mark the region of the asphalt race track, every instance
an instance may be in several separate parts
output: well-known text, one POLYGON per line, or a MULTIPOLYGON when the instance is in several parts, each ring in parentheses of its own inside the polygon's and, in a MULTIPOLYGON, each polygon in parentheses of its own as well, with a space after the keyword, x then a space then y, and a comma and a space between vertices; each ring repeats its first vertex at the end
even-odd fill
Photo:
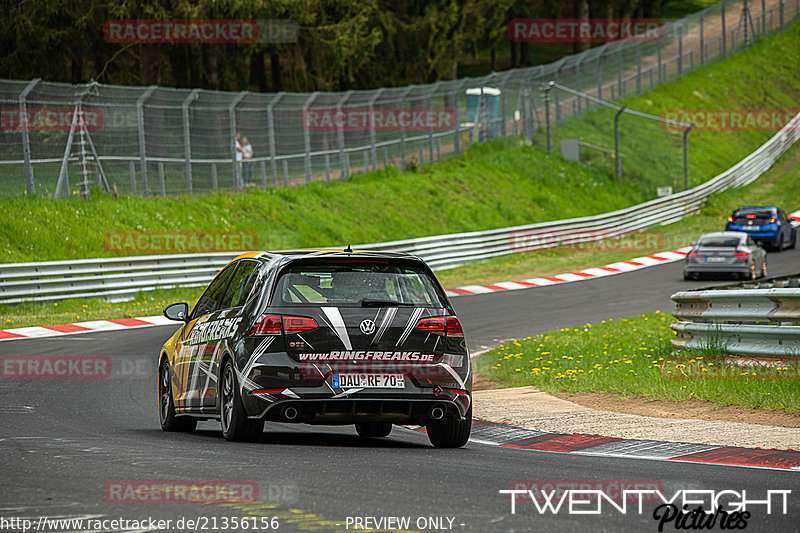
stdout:
MULTIPOLYGON (((104 519, 171 519, 170 531, 232 531, 230 518, 251 516, 261 532, 269 522, 258 522, 259 517, 277 517, 278 531, 354 531, 354 518, 410 517, 410 531, 510 532, 515 531, 658 531, 658 522, 652 515, 655 504, 645 503, 641 515, 633 504, 623 514, 608 504, 599 515, 571 515, 565 507, 556 514, 540 514, 531 503, 518 503, 512 515, 509 495, 499 494, 518 480, 568 480, 602 484, 656 482, 668 498, 678 490, 747 490, 748 499, 764 499, 768 490, 791 490, 786 515, 777 504, 768 515, 763 505, 753 506, 745 531, 800 531, 800 472, 610 457, 596 457, 505 448, 474 442, 459 450, 438 450, 429 446, 426 435, 397 427, 388 439, 360 440, 352 427, 333 428, 268 424, 259 443, 227 443, 221 436, 218 423, 202 422, 194 435, 162 433, 158 424, 155 374, 157 349, 176 327, 155 327, 50 338, 0 342, 0 355, 92 355, 109 357, 112 371, 108 378, 60 380, 0 379, 0 531, 23 531, 16 517, 32 520, 31 531, 78 531, 80 526, 49 526, 38 522, 41 516, 104 519), (187 484, 200 480, 231 481, 258 489, 255 503, 173 503, 168 493, 140 492, 136 503, 120 503, 110 491, 130 480, 187 484), (189 527, 176 520, 201 520, 189 527)), ((668 295, 683 288, 712 285, 709 281, 683 282, 679 262, 598 279, 519 291, 453 298, 473 350, 560 327, 673 307, 668 295)), ((800 271, 800 250, 769 254, 770 275, 780 275, 800 271)), ((139 524, 126 530, 155 531, 154 525, 139 524)), ((396 523, 374 527, 371 531, 395 530, 396 523)), ((100 531, 120 530, 120 526, 108 522, 100 531)), ((675 523, 668 523, 663 531, 675 531, 675 523)))

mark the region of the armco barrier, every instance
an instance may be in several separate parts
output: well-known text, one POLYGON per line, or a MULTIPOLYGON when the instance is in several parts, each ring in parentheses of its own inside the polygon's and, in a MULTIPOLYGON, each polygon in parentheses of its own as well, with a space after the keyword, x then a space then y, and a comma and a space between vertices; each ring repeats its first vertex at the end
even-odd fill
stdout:
POLYGON ((672 313, 679 321, 671 325, 678 335, 670 341, 676 349, 721 349, 730 355, 784 358, 800 358, 800 288, 770 288, 766 289, 719 289, 679 292, 671 296, 676 303, 676 310, 672 313))
MULTIPOLYGON (((754 152, 726 171, 693 189, 605 214, 484 231, 434 236, 353 246, 360 249, 410 253, 423 258, 436 270, 451 268, 473 261, 519 252, 547 248, 572 243, 596 241, 659 225, 669 224, 699 210, 711 194, 751 183, 770 167, 776 159, 800 138, 800 112, 777 133, 754 152)), ((206 284, 220 268, 236 254, 230 253, 133 257, 0 265, 0 304, 95 296, 125 298, 138 291, 177 286, 198 286, 206 284)))

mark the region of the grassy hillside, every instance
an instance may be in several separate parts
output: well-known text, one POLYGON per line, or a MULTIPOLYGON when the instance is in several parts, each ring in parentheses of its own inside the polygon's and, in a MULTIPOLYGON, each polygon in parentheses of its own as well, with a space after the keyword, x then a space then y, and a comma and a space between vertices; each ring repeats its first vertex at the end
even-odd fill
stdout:
MULTIPOLYGON (((110 197, 96 193, 90 200, 26 198, 0 200, 0 261, 9 262, 109 256, 102 244, 107 231, 240 230, 257 232, 262 249, 374 242, 444 233, 478 230, 599 213, 627 206, 654 197, 654 185, 662 185, 665 178, 653 160, 632 156, 624 162, 624 180, 615 182, 609 162, 565 163, 556 152, 548 153, 519 139, 505 139, 474 147, 461 156, 412 173, 390 168, 351 178, 345 182, 284 189, 254 190, 172 198, 110 197)), ((726 61, 705 67, 685 78, 639 97, 625 100, 626 105, 658 114, 667 108, 737 108, 796 107, 800 97, 800 77, 796 76, 796 66, 800 60, 800 25, 795 24, 784 33, 765 40, 726 61)), ((724 133, 695 131, 691 135, 691 172, 693 184, 704 180, 729 167, 769 137, 767 132, 724 133)), ((556 132, 559 137, 572 135, 607 145, 609 138, 594 139, 604 118, 601 111, 591 111, 582 119, 565 122, 556 132)), ((653 128, 637 132, 628 140, 631 154, 658 154, 665 131, 653 128)))

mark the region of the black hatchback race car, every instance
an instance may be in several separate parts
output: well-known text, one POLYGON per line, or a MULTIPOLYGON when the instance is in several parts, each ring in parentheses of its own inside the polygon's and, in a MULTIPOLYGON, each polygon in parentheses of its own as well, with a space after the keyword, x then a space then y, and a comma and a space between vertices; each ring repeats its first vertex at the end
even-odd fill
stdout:
POLYGON ((265 421, 337 425, 353 424, 362 437, 385 437, 391 432, 392 424, 425 425, 431 443, 438 447, 461 447, 468 441, 472 420, 471 363, 461 325, 439 282, 422 260, 407 254, 337 251, 252 252, 236 258, 214 278, 190 313, 186 302, 173 304, 163 310, 167 318, 185 322, 160 350, 158 386, 161 429, 168 431, 193 431, 198 420, 220 419, 223 436, 229 440, 247 440, 262 434, 265 421))

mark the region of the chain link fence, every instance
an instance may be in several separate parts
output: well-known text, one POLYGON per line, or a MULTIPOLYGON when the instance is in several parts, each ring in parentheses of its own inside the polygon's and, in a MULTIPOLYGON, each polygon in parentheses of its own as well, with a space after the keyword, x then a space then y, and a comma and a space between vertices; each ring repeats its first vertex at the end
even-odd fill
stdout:
POLYGON ((800 13, 800 0, 752 0, 748 3, 725 1, 666 25, 659 41, 620 41, 608 43, 546 65, 511 70, 480 77, 395 88, 333 93, 261 93, 112 86, 95 83, 79 85, 33 81, 0 80, 0 196, 40 195, 60 197, 87 193, 93 186, 121 194, 168 195, 259 187, 280 187, 347 178, 353 174, 390 166, 423 165, 461 152, 474 143, 511 135, 534 137, 535 130, 544 131, 546 107, 554 113, 555 122, 585 112, 587 99, 554 92, 550 106, 545 106, 544 90, 550 80, 607 101, 641 93, 741 49, 762 36, 784 27, 800 13), (237 133, 249 139, 254 155, 243 165, 237 159, 234 139, 237 133))

